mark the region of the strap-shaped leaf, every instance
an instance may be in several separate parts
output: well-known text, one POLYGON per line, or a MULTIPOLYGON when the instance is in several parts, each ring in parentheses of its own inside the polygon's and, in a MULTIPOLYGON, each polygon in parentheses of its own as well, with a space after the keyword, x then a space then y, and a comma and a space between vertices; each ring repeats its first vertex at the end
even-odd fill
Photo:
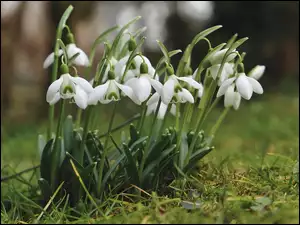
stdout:
POLYGON ((126 170, 128 175, 131 179, 133 183, 134 184, 139 185, 139 178, 138 169, 135 161, 132 154, 127 145, 123 144, 123 148, 128 162, 126 166, 126 170))
POLYGON ((168 63, 170 63, 170 59, 168 50, 167 49, 163 43, 158 40, 157 41, 157 42, 160 48, 163 53, 164 56, 168 63))
POLYGON ((197 164, 200 159, 201 159, 215 148, 211 147, 205 147, 205 148, 198 150, 194 153, 191 156, 188 163, 187 164, 184 168, 183 171, 186 173, 190 170, 197 164))
POLYGON ((151 162, 145 169, 142 174, 142 178, 141 181, 142 179, 142 183, 144 179, 152 172, 153 168, 154 168, 159 165, 160 162, 166 157, 175 149, 176 145, 172 145, 172 146, 163 151, 160 155, 159 158, 151 162))
POLYGON ((160 141, 157 143, 151 146, 148 153, 148 156, 146 156, 146 160, 145 165, 147 165, 151 163, 151 162, 156 160, 162 153, 162 151, 168 147, 168 145, 170 145, 171 138, 171 134, 163 134, 160 141))
POLYGON ((40 178, 38 181, 38 183, 42 193, 44 201, 48 201, 50 198, 52 194, 51 188, 48 182, 48 181, 43 178, 40 178))
POLYGON ((122 27, 122 28, 119 32, 114 41, 112 45, 111 51, 109 55, 110 57, 116 53, 116 49, 121 38, 124 32, 129 26, 137 21, 142 17, 140 16, 138 16, 132 20, 122 27))
POLYGON ((54 139, 52 139, 48 141, 43 150, 42 156, 41 159, 41 163, 40 170, 41 178, 42 178, 48 181, 48 183, 50 182, 51 172, 51 165, 52 161, 51 156, 52 149, 53 147, 54 139))
POLYGON ((184 163, 186 160, 186 158, 188 154, 188 147, 187 138, 185 133, 182 133, 181 140, 180 150, 179 155, 179 167, 182 169, 184 167, 184 163))

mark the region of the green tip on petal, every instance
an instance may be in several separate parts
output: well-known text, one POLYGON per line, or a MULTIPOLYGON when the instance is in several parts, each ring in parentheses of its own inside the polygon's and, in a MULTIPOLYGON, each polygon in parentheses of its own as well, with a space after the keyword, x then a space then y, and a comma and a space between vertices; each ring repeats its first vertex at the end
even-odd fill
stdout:
POLYGON ((145 63, 141 63, 140 68, 140 74, 148 74, 148 65, 145 63))

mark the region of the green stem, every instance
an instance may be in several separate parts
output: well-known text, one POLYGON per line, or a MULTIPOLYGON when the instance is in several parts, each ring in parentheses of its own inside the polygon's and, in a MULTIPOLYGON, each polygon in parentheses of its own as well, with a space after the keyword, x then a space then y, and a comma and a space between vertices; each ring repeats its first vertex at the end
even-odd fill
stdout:
POLYGON ((112 116, 109 125, 106 139, 104 144, 103 153, 100 161, 99 174, 98 181, 97 194, 100 198, 101 197, 100 194, 102 193, 100 193, 102 182, 103 171, 104 167, 105 157, 106 157, 108 148, 107 147, 113 123, 116 112, 117 102, 114 102, 114 106, 112 116))
POLYGON ((80 149, 78 158, 78 162, 83 166, 84 156, 84 149, 85 141, 87 137, 89 127, 90 117, 93 107, 94 106, 89 106, 87 110, 85 120, 83 131, 82 140, 80 144, 80 149))
POLYGON ((209 131, 209 136, 214 137, 215 134, 219 128, 221 124, 225 118, 230 109, 230 107, 226 107, 228 108, 225 108, 220 116, 213 127, 212 128, 210 132, 209 131))
POLYGON ((147 109, 146 101, 142 103, 142 114, 140 119, 137 125, 138 130, 141 135, 142 131, 142 130, 144 123, 146 115, 147 109))
MULTIPOLYGON (((70 15, 73 9, 73 7, 71 4, 66 10, 63 15, 59 23, 57 30, 56 37, 56 41, 54 51, 54 61, 51 78, 51 82, 53 82, 57 79, 58 63, 58 58, 59 44, 58 39, 61 39, 62 35, 62 32, 64 28, 66 21, 70 15)), ((48 115, 48 122, 47 139, 50 139, 53 127, 54 113, 54 106, 52 105, 49 106, 48 115)))
POLYGON ((63 121, 65 104, 65 100, 63 99, 61 100, 60 109, 60 113, 57 125, 56 135, 55 138, 54 147, 52 151, 52 155, 51 174, 51 186, 53 191, 55 190, 57 178, 57 172, 58 170, 57 163, 58 165, 57 161, 59 157, 60 151, 58 151, 60 142, 59 140, 61 139, 61 129, 63 121))
POLYGON ((76 122, 76 128, 80 128, 81 121, 82 109, 80 108, 77 109, 76 122))

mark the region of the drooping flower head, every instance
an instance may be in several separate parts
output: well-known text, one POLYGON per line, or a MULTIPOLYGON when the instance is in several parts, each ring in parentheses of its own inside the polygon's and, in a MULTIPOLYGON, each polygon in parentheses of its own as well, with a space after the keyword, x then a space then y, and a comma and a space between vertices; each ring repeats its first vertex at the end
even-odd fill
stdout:
MULTIPOLYGON (((74 41, 74 37, 72 33, 68 33, 67 37, 68 43, 66 46, 66 50, 68 59, 70 59, 75 55, 78 53, 80 54, 73 60, 73 64, 80 66, 89 66, 89 61, 88 57, 84 52, 84 51, 77 47, 74 41)), ((43 66, 44 69, 48 68, 54 61, 54 52, 52 52, 45 60, 43 66)), ((58 57, 59 57, 63 54, 63 50, 59 48, 58 53, 58 57)))
MULTIPOLYGON (((146 114, 147 116, 151 114, 156 112, 156 108, 157 108, 160 96, 156 91, 147 102, 147 109, 146 114)), ((168 105, 164 104, 161 100, 160 106, 157 117, 158 119, 162 119, 164 118, 167 111, 168 105)), ((170 111, 172 115, 176 116, 176 105, 174 104, 171 105, 170 111)))
POLYGON ((69 73, 67 65, 63 64, 61 67, 62 74, 59 79, 53 82, 49 87, 47 91, 46 97, 46 101, 51 105, 52 105, 58 102, 61 98, 64 99, 73 99, 78 106, 79 107, 83 109, 87 107, 88 96, 93 90, 93 88, 89 82, 84 79, 80 77, 72 77, 69 73))
POLYGON ((183 103, 187 102, 194 103, 194 99, 192 95, 187 89, 182 87, 179 82, 180 81, 186 82, 187 83, 192 87, 196 89, 200 89, 201 87, 202 86, 191 77, 179 77, 174 74, 174 69, 168 65, 167 70, 168 78, 164 85, 163 86, 161 94, 162 94, 162 101, 167 105, 171 102, 176 103, 178 102, 183 103))
POLYGON ((132 78, 125 82, 125 85, 127 85, 131 87, 137 99, 141 102, 142 102, 146 101, 149 97, 151 93, 152 87, 158 92, 160 93, 162 88, 162 84, 158 81, 152 78, 152 77, 149 73, 148 67, 147 63, 144 62, 140 64, 140 74, 137 76, 132 78))
POLYGON ((141 103, 136 99, 132 89, 131 87, 118 83, 115 79, 115 74, 111 69, 108 73, 108 79, 105 84, 95 87, 93 92, 89 95, 88 104, 93 105, 97 105, 98 101, 103 104, 107 104, 111 102, 112 101, 119 101, 121 98, 121 92, 123 93, 131 99, 137 104, 141 103))
POLYGON ((235 109, 238 109, 240 102, 242 96, 245 100, 250 100, 254 91, 255 93, 259 94, 263 94, 263 89, 261 85, 258 81, 253 78, 248 76, 247 77, 245 73, 238 73, 237 76, 228 79, 223 82, 219 89, 217 93, 217 97, 219 97, 225 94, 225 107, 234 106, 235 109))

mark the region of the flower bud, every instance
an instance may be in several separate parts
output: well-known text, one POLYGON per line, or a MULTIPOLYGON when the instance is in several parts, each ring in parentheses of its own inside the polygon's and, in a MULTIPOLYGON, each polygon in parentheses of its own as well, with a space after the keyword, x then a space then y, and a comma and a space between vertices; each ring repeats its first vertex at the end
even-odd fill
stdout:
POLYGON ((140 68, 140 74, 148 74, 148 65, 145 63, 141 63, 140 68))
POLYGON ((133 51, 136 47, 137 45, 136 46, 136 41, 131 37, 129 41, 128 42, 128 49, 129 51, 133 51))
POLYGON ((258 65, 254 67, 248 74, 248 76, 253 78, 257 80, 261 78, 265 71, 265 66, 261 65, 258 65))
POLYGON ((113 70, 109 70, 108 75, 108 79, 111 80, 115 79, 115 74, 113 70))
POLYGON ((75 43, 74 39, 74 35, 72 33, 68 33, 66 37, 67 43, 68 44, 70 44, 75 43))
POLYGON ((66 64, 62 64, 60 67, 60 72, 61 74, 65 74, 69 73, 69 69, 67 65, 66 64))

